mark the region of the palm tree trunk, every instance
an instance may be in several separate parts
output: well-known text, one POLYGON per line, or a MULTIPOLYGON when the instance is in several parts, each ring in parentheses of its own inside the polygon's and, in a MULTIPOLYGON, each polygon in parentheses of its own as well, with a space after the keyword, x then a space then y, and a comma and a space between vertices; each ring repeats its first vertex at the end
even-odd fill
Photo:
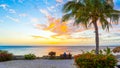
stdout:
POLYGON ((92 23, 94 24, 95 32, 95 36, 96 48, 96 53, 98 56, 99 52, 99 34, 98 29, 97 22, 92 23))

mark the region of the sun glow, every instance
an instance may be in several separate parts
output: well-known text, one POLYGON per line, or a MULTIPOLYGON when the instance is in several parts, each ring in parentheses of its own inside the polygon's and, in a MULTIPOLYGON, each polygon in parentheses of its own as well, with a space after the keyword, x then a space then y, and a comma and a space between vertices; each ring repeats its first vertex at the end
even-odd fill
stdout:
MULTIPOLYGON (((95 37, 94 29, 93 25, 92 27, 88 29, 84 29, 81 25, 75 26, 73 26, 74 20, 72 19, 68 20, 70 21, 62 22, 61 19, 64 14, 61 11, 61 10, 63 6, 68 0, 65 0, 61 2, 59 2, 56 0, 21 0, 21 2, 20 2, 17 0, 0 0, 0 39, 0 44, 14 44, 33 45, 74 45, 89 44, 93 44, 95 43, 94 39, 95 37)), ((102 25, 99 23, 98 23, 100 38, 100 43, 106 44, 105 40, 109 41, 111 41, 106 43, 113 44, 117 44, 116 41, 120 44, 120 37, 119 39, 120 33, 120 25, 114 25, 113 23, 113 28, 110 28, 110 31, 108 32, 102 30, 100 26, 102 25)), ((120 9, 119 1, 115 1, 115 9, 120 9)))

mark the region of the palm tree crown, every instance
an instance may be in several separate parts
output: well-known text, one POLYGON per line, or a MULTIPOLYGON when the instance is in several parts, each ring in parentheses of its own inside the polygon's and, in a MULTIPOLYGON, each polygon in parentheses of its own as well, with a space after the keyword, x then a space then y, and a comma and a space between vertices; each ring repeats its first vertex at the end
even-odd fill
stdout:
POLYGON ((96 54, 98 54, 99 48, 99 38, 98 34, 99 36, 98 32, 99 34, 98 29, 98 24, 97 26, 98 21, 99 21, 103 29, 108 29, 109 31, 109 27, 110 27, 112 23, 116 23, 116 24, 118 23, 119 15, 120 12, 119 11, 114 9, 114 5, 113 0, 73 0, 68 2, 64 5, 63 9, 63 13, 66 14, 62 17, 62 21, 66 21, 72 18, 74 18, 74 24, 78 25, 79 24, 83 25, 87 28, 88 26, 92 24, 93 25, 95 29, 96 41, 96 54))

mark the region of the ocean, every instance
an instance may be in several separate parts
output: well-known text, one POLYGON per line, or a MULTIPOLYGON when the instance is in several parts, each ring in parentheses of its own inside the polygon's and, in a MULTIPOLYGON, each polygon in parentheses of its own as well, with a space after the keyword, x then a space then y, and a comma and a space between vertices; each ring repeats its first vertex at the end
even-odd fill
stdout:
MULTIPOLYGON (((0 46, 0 50, 5 50, 9 52, 14 54, 15 55, 23 55, 31 53, 37 55, 35 56, 41 57, 47 55, 48 55, 49 52, 52 51, 56 52, 56 55, 59 56, 59 55, 65 53, 63 52, 70 53, 73 55, 76 55, 82 53, 82 51, 86 51, 84 52, 88 51, 92 51, 90 50, 95 49, 95 46, 0 46)), ((108 46, 100 46, 100 49, 104 49, 108 46)), ((114 48, 116 47, 114 46, 109 46, 109 48, 113 49, 114 48)))

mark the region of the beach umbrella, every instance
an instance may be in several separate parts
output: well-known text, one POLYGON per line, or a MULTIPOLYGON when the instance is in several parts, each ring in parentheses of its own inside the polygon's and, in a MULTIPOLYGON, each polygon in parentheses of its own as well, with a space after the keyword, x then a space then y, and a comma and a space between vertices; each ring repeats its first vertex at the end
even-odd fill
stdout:
POLYGON ((120 46, 116 47, 112 50, 115 54, 116 53, 120 52, 120 46))

